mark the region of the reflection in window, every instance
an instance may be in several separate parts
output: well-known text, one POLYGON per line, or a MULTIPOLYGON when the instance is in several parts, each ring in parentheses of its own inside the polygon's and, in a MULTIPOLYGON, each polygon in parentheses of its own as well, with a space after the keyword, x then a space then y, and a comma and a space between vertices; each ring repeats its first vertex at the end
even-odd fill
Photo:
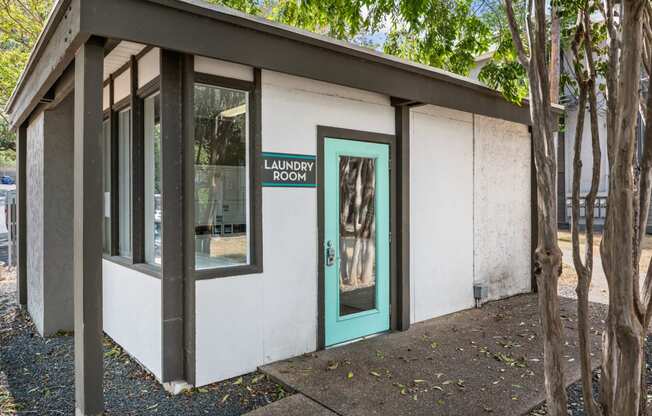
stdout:
POLYGON ((248 174, 248 92, 197 84, 194 91, 195 171, 195 237, 196 269, 205 269, 249 264, 248 205, 249 197, 248 174))
POLYGON ((161 140, 160 117, 160 95, 156 94, 145 99, 144 104, 144 142, 145 160, 144 164, 145 174, 145 262, 152 264, 161 265, 161 228, 162 220, 161 197, 161 140))
POLYGON ((376 160, 369 158, 342 156, 339 161, 340 189, 339 199, 340 203, 340 266, 340 316, 352 314, 374 309, 376 304, 376 160))
POLYGON ((132 150, 131 127, 131 110, 127 109, 119 113, 118 118, 118 136, 119 170, 118 175, 119 207, 118 211, 119 217, 119 256, 132 257, 132 248, 131 244, 132 238, 131 216, 132 208, 132 150))
POLYGON ((103 212, 103 249, 105 253, 111 253, 111 214, 110 210, 111 192, 111 141, 110 120, 108 119, 103 121, 102 128, 103 161, 103 185, 104 199, 103 212))

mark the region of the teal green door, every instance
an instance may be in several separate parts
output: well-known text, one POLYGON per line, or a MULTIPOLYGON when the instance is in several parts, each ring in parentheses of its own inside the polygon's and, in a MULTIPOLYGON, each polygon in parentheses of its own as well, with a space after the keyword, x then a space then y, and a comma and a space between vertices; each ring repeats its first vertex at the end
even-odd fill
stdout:
POLYGON ((389 232, 389 145, 331 138, 326 138, 324 144, 324 274, 324 293, 325 345, 330 346, 373 334, 389 330, 390 324, 389 305, 390 249, 389 232))

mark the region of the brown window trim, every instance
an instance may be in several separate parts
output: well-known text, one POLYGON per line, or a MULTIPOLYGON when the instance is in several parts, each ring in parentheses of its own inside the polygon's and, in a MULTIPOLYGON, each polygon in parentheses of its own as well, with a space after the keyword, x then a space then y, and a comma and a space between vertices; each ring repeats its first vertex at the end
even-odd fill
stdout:
POLYGON ((155 78, 149 81, 144 85, 137 90, 137 96, 141 98, 146 98, 156 93, 160 93, 160 76, 156 76, 155 78))
MULTIPOLYGON (((196 72, 193 74, 195 83, 244 91, 249 92, 249 166, 250 184, 249 193, 250 263, 246 265, 210 269, 194 270, 194 276, 196 280, 201 280, 263 273, 262 220, 262 187, 260 183, 259 160, 261 149, 261 89, 260 70, 255 69, 253 82, 196 72)), ((142 103, 144 98, 160 92, 160 75, 139 88, 136 88, 137 61, 132 59, 132 93, 115 104, 111 101, 109 113, 116 114, 130 108, 132 112, 132 142, 139 140, 134 133, 138 123, 144 121, 134 111, 134 104, 142 103)), ((113 255, 105 255, 103 259, 161 279, 161 266, 145 263, 143 259, 119 256, 114 249, 113 255)), ((142 227, 132 227, 132 249, 136 251, 136 244, 144 243, 144 230, 138 230, 142 227)), ((144 175, 138 175, 138 163, 134 163, 132 187, 136 182, 144 182, 144 175)), ((117 206, 118 194, 112 191, 112 204, 117 206)), ((119 229, 114 227, 111 238, 118 240, 119 229)), ((133 204, 132 219, 137 215, 138 204, 133 204)), ((189 170, 194 178, 194 164, 189 170)), ((194 228, 191 222, 189 227, 194 236, 194 228)), ((109 84, 112 90, 114 76, 109 84)), ((192 261, 194 269, 194 257, 186 261, 192 261)), ((114 162, 112 170, 118 168, 114 162)), ((112 124, 111 128, 117 127, 117 123, 112 124)), ((117 170, 112 175, 113 179, 117 174, 117 170)), ((112 215, 112 220, 119 217, 112 215)), ((121 67, 121 72, 127 69, 121 67)))
MULTIPOLYGON (((113 145, 111 112, 109 108, 103 112, 102 123, 102 141, 104 141, 104 123, 108 123, 109 135, 109 139, 111 150, 109 162, 110 164, 113 157, 113 145)), ((113 247, 113 233, 112 226, 113 214, 111 211, 110 215, 111 225, 109 228, 109 247, 103 247, 103 255, 108 256, 112 255, 113 247)), ((110 171, 111 181, 111 187, 113 182, 113 171, 112 166, 110 171)), ((112 187, 110 190, 111 202, 112 204, 113 192, 112 187)), ((103 164, 106 160, 106 159, 103 154, 102 160, 103 164)), ((103 240, 107 237, 103 234, 103 240)), ((103 184, 103 192, 104 190, 104 182, 103 184)), ((105 215, 103 212, 103 220, 105 215)), ((102 231, 104 233, 104 225, 102 231)))
POLYGON ((111 110, 117 113, 121 112, 130 107, 131 105, 131 95, 128 95, 115 103, 111 106, 111 110))
MULTIPOLYGON (((254 69, 254 82, 218 76, 210 74, 194 72, 194 83, 249 92, 249 149, 248 166, 250 179, 249 188, 249 242, 249 264, 229 267, 194 270, 195 280, 203 280, 246 275, 259 274, 263 273, 262 194, 262 186, 260 180, 261 129, 261 69, 254 69)), ((193 220, 187 225, 194 237, 194 211, 193 220)), ((194 177, 194 164, 186 171, 194 177)), ((194 246, 193 249, 193 258, 188 260, 192 261, 192 268, 194 269, 194 246)), ((191 189, 190 195, 194 195, 194 189, 191 189)))
POLYGON ((109 85, 110 101, 109 109, 105 111, 111 121, 110 127, 112 144, 111 173, 112 180, 111 195, 111 216, 112 220, 111 235, 111 253, 105 253, 104 259, 120 265, 154 277, 161 278, 161 266, 147 263, 144 260, 144 176, 144 127, 143 112, 144 98, 153 94, 160 92, 160 74, 138 89, 138 59, 151 50, 150 46, 137 55, 133 57, 115 73, 110 75, 105 85, 109 85), (131 190, 134 199, 131 212, 132 224, 131 242, 132 246, 132 257, 121 256, 118 249, 119 233, 119 211, 118 172, 119 168, 118 159, 119 150, 118 137, 118 114, 126 110, 131 110, 132 172, 131 190), (114 103, 114 79, 127 70, 131 71, 130 94, 114 103))
POLYGON ((120 256, 113 256, 105 254, 102 259, 113 263, 148 275, 156 278, 161 279, 161 268, 157 266, 146 263, 134 263, 131 258, 124 257, 120 256))

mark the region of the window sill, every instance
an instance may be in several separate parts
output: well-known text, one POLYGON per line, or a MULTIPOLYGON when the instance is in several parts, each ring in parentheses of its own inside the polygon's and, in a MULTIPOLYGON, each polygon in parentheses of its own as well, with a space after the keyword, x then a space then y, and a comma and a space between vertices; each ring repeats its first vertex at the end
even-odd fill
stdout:
POLYGON ((103 259, 119 265, 148 275, 156 278, 161 279, 161 267, 152 265, 145 263, 133 263, 132 259, 120 256, 116 256, 104 255, 103 259))
MULTIPOLYGON (((247 275, 261 274, 263 270, 262 266, 256 264, 246 265, 220 268, 197 270, 194 274, 195 280, 207 280, 221 278, 233 277, 247 275)), ((104 253, 103 259, 124 267, 140 272, 159 279, 162 279, 161 267, 145 263, 133 263, 132 259, 120 256, 111 256, 104 253)))
POLYGON ((261 274, 263 270, 262 266, 255 264, 246 265, 229 267, 197 270, 195 272, 195 280, 204 280, 222 278, 246 275, 261 274))

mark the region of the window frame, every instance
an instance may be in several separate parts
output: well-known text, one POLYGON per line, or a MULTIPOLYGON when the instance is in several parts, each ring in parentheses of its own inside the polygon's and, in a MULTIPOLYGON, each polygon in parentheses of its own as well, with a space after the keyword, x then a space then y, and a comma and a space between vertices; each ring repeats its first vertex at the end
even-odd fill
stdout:
MULTIPOLYGON (((249 177, 248 208, 248 217, 249 239, 248 243, 249 255, 249 264, 233 266, 195 270, 195 240, 194 195, 195 189, 189 190, 188 195, 193 195, 192 199, 193 203, 192 220, 187 224, 189 234, 193 234, 192 249, 193 257, 189 260, 196 280, 202 280, 247 275, 263 273, 262 260, 262 187, 260 179, 261 131, 261 90, 260 69, 254 69, 254 81, 248 81, 198 72, 194 73, 192 110, 193 108, 193 134, 187 139, 192 142, 191 146, 194 151, 194 89, 197 84, 246 92, 248 93, 248 128, 247 165, 249 177)), ((191 177, 194 185, 195 171, 194 164, 186 167, 185 173, 191 177)))
MULTIPOLYGON (((148 155, 146 154, 145 149, 146 134, 145 129, 145 101, 150 98, 158 95, 160 104, 161 92, 158 83, 158 77, 150 83, 138 90, 137 95, 138 99, 142 101, 142 113, 141 122, 143 130, 142 142, 143 150, 142 154, 143 172, 142 180, 143 186, 143 197, 148 199, 151 195, 147 193, 147 173, 144 169, 148 155)), ((147 235, 147 224, 145 223, 149 221, 146 217, 143 226, 143 234, 142 238, 143 250, 143 261, 136 264, 143 264, 156 270, 160 270, 162 266, 162 258, 161 263, 149 262, 147 258, 147 244, 149 243, 147 235)), ((143 215, 147 214, 146 210, 147 206, 143 199, 143 215)), ((160 173, 162 181, 162 170, 160 173)), ((159 244, 163 243, 162 238, 159 244)), ((162 197, 162 189, 161 191, 161 199, 162 197)), ((153 244, 154 240, 151 241, 153 244)))
MULTIPOLYGON (((194 84, 200 84, 243 91, 248 93, 248 109, 249 113, 248 128, 249 199, 248 203, 249 251, 249 264, 209 269, 195 270, 195 255, 194 198, 185 197, 181 207, 184 211, 184 245, 189 247, 184 249, 184 269, 194 281, 246 275, 262 274, 263 270, 262 187, 260 163, 262 148, 261 128, 262 124, 261 111, 261 68, 253 68, 253 81, 224 77, 195 71, 189 68, 186 73, 193 93, 184 92, 180 98, 184 115, 190 115, 189 126, 184 127, 183 139, 185 152, 192 148, 194 154, 194 84)), ((106 81, 109 85, 110 99, 109 108, 106 113, 110 120, 111 148, 112 154, 118 154, 118 112, 130 107, 132 112, 132 144, 139 148, 134 150, 134 163, 132 175, 132 189, 135 197, 144 193, 144 126, 143 107, 145 98, 157 93, 162 95, 161 74, 138 89, 137 84, 137 61, 140 56, 148 52, 147 48, 114 73, 106 81), (123 72, 131 70, 131 90, 128 96, 115 103, 113 97, 114 79, 123 72)), ((111 253, 105 253, 103 259, 157 278, 162 279, 163 265, 147 264, 144 258, 145 241, 144 206, 142 196, 137 204, 135 199, 132 208, 132 251, 135 255, 129 258, 118 255, 117 246, 119 239, 119 217, 118 208, 119 204, 117 184, 118 167, 117 158, 111 158, 111 253), (142 256, 137 255, 139 249, 142 256)), ((194 164, 184 157, 183 170, 184 195, 194 195, 194 183, 195 173, 194 164)))
POLYGON ((116 171, 112 173, 111 178, 117 181, 116 194, 111 196, 112 203, 114 199, 116 203, 117 222, 116 233, 116 247, 115 256, 130 262, 134 263, 135 243, 135 236, 134 219, 135 207, 134 190, 133 185, 135 181, 135 171, 136 165, 134 161, 135 142, 134 141, 134 111, 128 99, 127 102, 116 105, 113 111, 116 121, 115 120, 116 132, 114 137, 112 133, 112 139, 117 142, 115 146, 118 151, 112 155, 112 163, 115 163, 116 171), (120 238, 121 234, 120 229, 120 156, 120 115, 125 111, 130 111, 129 118, 130 125, 129 128, 130 138, 132 150, 131 151, 132 158, 131 163, 131 179, 128 184, 131 189, 131 203, 130 218, 131 222, 130 227, 130 242, 131 256, 127 256, 120 254, 120 238))
MULTIPOLYGON (((103 179, 106 172, 106 166, 103 164, 108 161, 109 165, 108 171, 110 179, 109 192, 109 203, 110 207, 109 212, 109 223, 108 236, 104 235, 105 229, 104 221, 106 220, 105 212, 106 208, 106 196, 103 199, 103 237, 103 242, 108 242, 108 247, 103 246, 103 256, 111 256, 113 251, 113 241, 114 237, 113 226, 113 181, 114 183, 112 160, 113 162, 114 147, 112 131, 113 131, 112 122, 111 109, 103 110, 102 127, 102 148, 105 149, 104 136, 104 129, 105 123, 108 123, 109 155, 108 159, 104 153, 102 157, 103 169, 103 179)), ((102 185, 103 191, 103 195, 106 195, 106 187, 104 181, 102 185)))
POLYGON ((111 159, 111 253, 104 253, 104 259, 160 279, 162 275, 161 265, 146 263, 144 256, 145 247, 144 200, 144 188, 145 184, 144 169, 145 158, 144 151, 144 115, 143 111, 145 98, 155 94, 160 94, 160 74, 138 89, 138 59, 152 49, 148 47, 130 59, 127 63, 110 75, 106 82, 109 86, 109 109, 105 111, 110 121, 111 148, 112 152, 111 159), (126 110, 131 110, 132 171, 131 186, 133 203, 131 209, 131 241, 132 257, 127 257, 119 254, 120 231, 119 226, 119 192, 118 188, 119 158, 114 156, 119 155, 119 113, 126 110), (126 71, 131 71, 130 94, 114 103, 114 79, 126 71))

